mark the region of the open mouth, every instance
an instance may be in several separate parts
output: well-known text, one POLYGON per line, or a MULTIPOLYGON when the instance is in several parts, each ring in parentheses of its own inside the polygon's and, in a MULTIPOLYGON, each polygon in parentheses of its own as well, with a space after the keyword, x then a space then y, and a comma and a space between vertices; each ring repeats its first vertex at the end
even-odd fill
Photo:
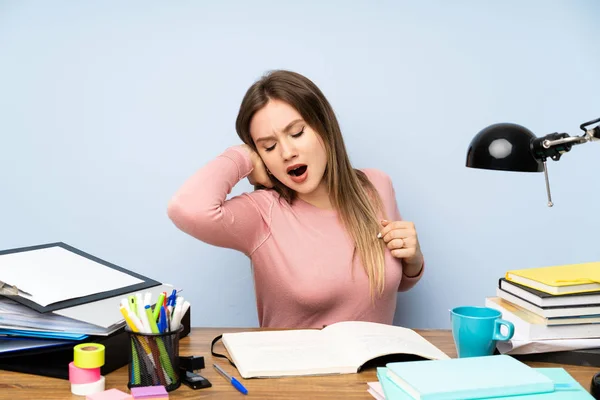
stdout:
POLYGON ((287 173, 290 175, 291 180, 298 184, 302 183, 307 180, 308 174, 307 169, 307 165, 301 164, 297 164, 288 169, 287 173))
POLYGON ((288 171, 288 174, 292 176, 299 177, 303 175, 306 171, 307 170, 307 166, 306 165, 302 165, 288 171))

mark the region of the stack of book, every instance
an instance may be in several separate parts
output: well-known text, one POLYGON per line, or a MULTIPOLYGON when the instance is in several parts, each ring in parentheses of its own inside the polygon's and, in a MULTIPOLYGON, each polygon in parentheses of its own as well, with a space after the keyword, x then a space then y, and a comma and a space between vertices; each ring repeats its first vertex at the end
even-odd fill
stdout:
MULTIPOLYGON (((173 290, 172 285, 164 285, 157 281, 127 270, 79 250, 64 243, 60 242, 0 251, 0 369, 17 370, 23 372, 42 371, 29 361, 40 364, 42 359, 33 355, 43 353, 52 357, 61 351, 70 356, 73 346, 83 341, 112 342, 118 336, 118 343, 127 343, 127 338, 124 331, 125 322, 119 308, 122 298, 141 290, 147 291, 157 297, 160 292, 173 290)), ((64 363, 57 372, 48 371, 45 375, 63 377, 68 373, 68 363, 64 363)), ((112 348, 107 350, 107 355, 113 355, 112 348)), ((107 362, 107 368, 112 366, 107 362)))
POLYGON ((586 263, 514 270, 508 271, 498 282, 496 296, 486 298, 485 302, 486 306, 496 309, 502 313, 502 318, 513 323, 515 327, 514 340, 529 341, 538 341, 568 339, 585 340, 600 339, 600 262, 586 263))

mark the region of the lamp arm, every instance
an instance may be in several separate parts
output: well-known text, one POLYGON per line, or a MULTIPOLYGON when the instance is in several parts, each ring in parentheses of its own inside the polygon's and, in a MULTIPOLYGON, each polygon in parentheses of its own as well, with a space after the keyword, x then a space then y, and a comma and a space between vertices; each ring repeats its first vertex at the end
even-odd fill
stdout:
POLYGON ((570 151, 572 146, 596 140, 600 140, 600 125, 593 128, 587 129, 588 126, 598 122, 600 122, 600 118, 584 123, 580 127, 585 133, 580 136, 570 136, 566 133, 554 133, 532 140, 531 145, 531 150, 535 158, 544 162, 545 162, 548 157, 557 162, 564 153, 570 151))
POLYGON ((562 144, 581 144, 593 140, 593 136, 589 136, 587 133, 581 136, 568 137, 557 139, 551 140, 553 139, 544 139, 541 144, 544 148, 548 149, 548 148, 562 144))
POLYGON ((530 149, 534 157, 542 162, 545 179, 549 208, 553 206, 550 189, 547 166, 547 157, 557 162, 564 153, 570 151, 572 146, 596 140, 600 140, 600 125, 589 129, 587 127, 596 123, 600 122, 600 118, 581 124, 580 128, 584 131, 584 135, 571 137, 566 133, 554 133, 546 135, 542 137, 533 139, 530 145, 530 149))

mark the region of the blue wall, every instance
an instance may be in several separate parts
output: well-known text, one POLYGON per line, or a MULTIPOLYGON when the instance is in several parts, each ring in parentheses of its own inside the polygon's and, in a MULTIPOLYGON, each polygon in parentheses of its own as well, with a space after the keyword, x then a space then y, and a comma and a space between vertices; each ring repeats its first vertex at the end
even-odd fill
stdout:
MULTIPOLYGON (((0 9, 0 249, 62 241, 124 267, 183 288, 192 305, 194 326, 255 326, 257 322, 250 264, 243 254, 203 244, 177 230, 166 216, 167 202, 183 181, 204 163, 238 141, 233 125, 245 89, 266 70, 286 67, 312 78, 329 98, 339 116, 353 165, 380 168, 392 175, 403 217, 415 222, 427 260, 427 274, 414 290, 399 295, 396 323, 417 328, 449 327, 448 308, 465 304, 482 304, 486 296, 494 295, 497 280, 508 269, 600 260, 598 199, 600 195, 600 142, 579 146, 549 166, 555 207, 547 208, 543 175, 473 170, 463 167, 469 140, 484 126, 501 121, 519 122, 539 135, 555 132, 580 133, 579 124, 600 116, 600 56, 599 1, 439 1, 316 1, 132 2, 2 1, 0 9)), ((234 194, 251 189, 246 180, 235 188, 234 194)))

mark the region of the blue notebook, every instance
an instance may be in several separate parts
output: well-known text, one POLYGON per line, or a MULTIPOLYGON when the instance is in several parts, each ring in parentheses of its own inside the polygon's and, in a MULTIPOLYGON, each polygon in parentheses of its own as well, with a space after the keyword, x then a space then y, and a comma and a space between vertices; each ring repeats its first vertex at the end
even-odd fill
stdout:
MULTIPOLYGON (((562 368, 536 368, 537 371, 549 378, 558 386, 562 388, 552 392, 548 393, 513 396, 505 396, 492 398, 495 400, 594 400, 592 396, 567 372, 562 368)), ((387 368, 380 366, 377 370, 377 377, 382 386, 386 400, 415 400, 391 381, 387 376, 387 368)))
POLYGON ((388 363, 387 376, 407 393, 417 400, 449 400, 507 396, 542 393, 554 391, 554 382, 548 377, 518 360, 508 355, 494 355, 490 356, 388 363))

